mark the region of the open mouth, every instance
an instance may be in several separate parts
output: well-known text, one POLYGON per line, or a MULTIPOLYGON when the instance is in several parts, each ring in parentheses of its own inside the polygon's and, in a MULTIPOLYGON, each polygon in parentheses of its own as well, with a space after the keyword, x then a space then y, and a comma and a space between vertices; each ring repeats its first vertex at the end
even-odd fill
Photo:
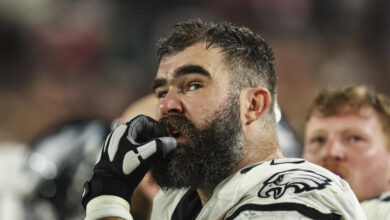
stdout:
POLYGON ((181 138, 181 136, 182 138, 181 133, 179 129, 175 129, 171 127, 167 127, 166 130, 169 136, 174 138, 177 139, 181 138))

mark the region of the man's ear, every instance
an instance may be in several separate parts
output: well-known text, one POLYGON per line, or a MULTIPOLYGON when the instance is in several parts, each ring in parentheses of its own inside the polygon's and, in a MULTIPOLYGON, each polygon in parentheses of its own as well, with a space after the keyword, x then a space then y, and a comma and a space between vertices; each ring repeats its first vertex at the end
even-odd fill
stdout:
POLYGON ((246 124, 249 124, 261 117, 270 106, 272 101, 270 93, 266 88, 262 87, 254 87, 256 88, 251 88, 247 89, 247 95, 246 93, 247 102, 245 113, 246 124))

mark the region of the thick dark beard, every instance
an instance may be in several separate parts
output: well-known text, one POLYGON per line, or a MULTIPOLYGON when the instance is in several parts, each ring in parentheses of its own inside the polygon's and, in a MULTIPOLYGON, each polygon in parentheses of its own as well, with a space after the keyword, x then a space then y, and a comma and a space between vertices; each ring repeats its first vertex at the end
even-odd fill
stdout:
POLYGON ((184 144, 179 144, 177 148, 167 155, 165 159, 158 160, 151 168, 151 172, 156 182, 163 190, 174 189, 178 189, 190 187, 198 188, 199 187, 214 187, 224 179, 230 175, 242 157, 243 134, 240 117, 239 95, 230 95, 223 110, 218 113, 214 119, 201 129, 196 128, 193 123, 183 116, 171 116, 163 118, 160 122, 165 126, 180 130, 181 134, 186 140, 184 144))

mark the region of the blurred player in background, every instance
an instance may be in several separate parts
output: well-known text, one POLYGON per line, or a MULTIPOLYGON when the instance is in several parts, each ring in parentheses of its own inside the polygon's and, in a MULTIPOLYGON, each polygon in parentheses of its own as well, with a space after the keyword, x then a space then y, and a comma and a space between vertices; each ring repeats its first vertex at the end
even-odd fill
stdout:
POLYGON ((24 198, 26 215, 28 220, 67 220, 80 219, 84 217, 84 213, 79 204, 79 198, 78 194, 82 192, 80 186, 91 174, 91 167, 93 167, 96 161, 97 154, 104 140, 104 138, 110 131, 110 124, 103 120, 97 119, 81 119, 77 120, 67 121, 51 129, 32 143, 28 154, 24 158, 24 168, 22 173, 27 177, 26 180, 31 189, 29 193, 24 198))
POLYGON ((320 165, 332 171, 347 181, 355 193, 358 199, 361 203, 369 219, 390 219, 390 99, 387 97, 363 86, 351 86, 349 87, 334 89, 325 89, 316 97, 313 103, 307 119, 305 135, 305 144, 303 157, 312 162, 320 165))

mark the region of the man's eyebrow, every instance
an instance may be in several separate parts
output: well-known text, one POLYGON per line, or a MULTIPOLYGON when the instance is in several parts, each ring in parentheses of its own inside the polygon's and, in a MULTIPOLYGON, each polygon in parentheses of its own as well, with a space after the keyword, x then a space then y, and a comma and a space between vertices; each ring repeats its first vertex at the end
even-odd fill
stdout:
POLYGON ((154 79, 151 84, 151 87, 153 91, 157 88, 162 86, 166 84, 167 82, 167 80, 165 79, 161 79, 157 78, 159 79, 154 79))
MULTIPOLYGON (((203 75, 210 78, 211 76, 209 72, 206 69, 199 65, 185 65, 187 66, 183 66, 177 69, 174 74, 174 78, 177 78, 184 75, 190 74, 194 74, 194 73, 203 75)), ((164 79, 157 78, 151 83, 151 87, 153 91, 157 88, 166 84, 168 80, 164 79)))
POLYGON ((196 73, 199 74, 209 77, 211 77, 210 73, 204 68, 202 66, 198 65, 187 65, 179 68, 175 71, 174 78, 177 78, 183 75, 196 73))

